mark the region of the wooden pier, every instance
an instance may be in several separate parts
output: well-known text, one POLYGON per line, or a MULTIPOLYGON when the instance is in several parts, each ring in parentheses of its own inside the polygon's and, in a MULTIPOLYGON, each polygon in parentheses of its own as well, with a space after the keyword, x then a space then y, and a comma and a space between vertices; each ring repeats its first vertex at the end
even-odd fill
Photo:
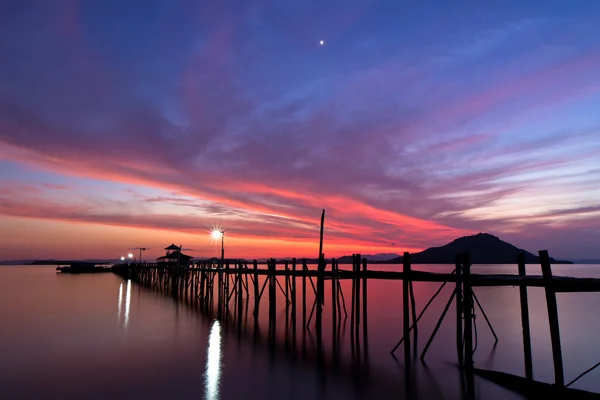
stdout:
POLYGON ((570 398, 600 398, 600 395, 568 388, 573 382, 565 384, 563 369, 556 294, 563 292, 600 292, 600 279, 575 278, 553 276, 547 251, 539 251, 543 276, 525 275, 525 265, 522 258, 515 260, 519 267, 517 275, 485 275, 472 273, 469 254, 458 254, 453 273, 436 273, 413 270, 409 254, 405 253, 402 272, 370 270, 367 261, 358 254, 354 255, 352 269, 341 269, 334 258, 328 262, 322 254, 319 264, 312 269, 304 261, 295 259, 278 264, 273 258, 262 268, 255 259, 252 263, 223 260, 213 263, 203 263, 193 266, 163 266, 152 264, 115 265, 112 272, 149 288, 195 304, 200 310, 220 316, 233 310, 241 327, 242 309, 252 305, 252 317, 257 330, 262 297, 267 296, 269 341, 275 341, 278 310, 286 310, 286 331, 290 322, 292 337, 286 337, 286 346, 296 346, 297 325, 315 334, 317 362, 323 363, 323 318, 325 301, 330 301, 334 354, 338 345, 340 322, 350 312, 350 332, 352 351, 357 351, 361 347, 366 350, 368 334, 367 291, 369 280, 402 280, 403 337, 393 349, 392 356, 403 342, 404 364, 408 367, 416 354, 416 338, 419 320, 445 284, 453 284, 454 290, 421 355, 423 359, 453 301, 456 314, 456 346, 458 362, 463 371, 468 390, 473 390, 473 375, 478 375, 525 394, 543 387, 560 397, 564 395, 570 398), (491 324, 472 288, 485 286, 519 286, 524 354, 524 377, 474 368, 473 359, 473 320, 475 308, 479 308, 494 336, 498 340, 491 324), (553 385, 534 381, 527 297, 527 287, 541 287, 545 289, 554 364, 555 380, 553 385), (414 282, 438 282, 442 285, 417 316, 414 294, 412 288, 414 282), (352 292, 344 296, 341 280, 352 280, 352 292), (325 285, 331 285, 331 298, 325 299, 325 285), (284 304, 278 304, 277 297, 284 300, 284 304), (409 338, 412 330, 415 339, 409 338))

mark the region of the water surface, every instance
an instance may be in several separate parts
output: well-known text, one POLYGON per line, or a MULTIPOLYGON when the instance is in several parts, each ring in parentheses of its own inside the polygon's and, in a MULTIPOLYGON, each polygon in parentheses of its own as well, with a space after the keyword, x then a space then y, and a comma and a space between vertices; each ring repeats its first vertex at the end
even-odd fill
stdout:
MULTIPOLYGON (((370 281, 368 288, 368 346, 357 349, 350 346, 349 320, 341 323, 340 368, 318 368, 314 361, 315 338, 312 333, 298 329, 295 353, 291 352, 290 334, 281 292, 278 299, 277 350, 266 345, 267 298, 261 301, 259 333, 252 329, 252 300, 241 330, 232 320, 219 321, 186 305, 110 274, 72 275, 56 274, 54 267, 38 266, 0 266, 0 399, 53 397, 57 398, 245 398, 404 398, 405 392, 403 347, 398 348, 395 359, 388 353, 402 336, 402 281, 370 281)), ((496 345, 481 315, 477 312, 478 335, 475 366, 524 375, 518 289, 513 287, 477 288, 476 292, 500 339, 496 345)), ((597 345, 600 326, 596 313, 600 305, 600 294, 558 294, 559 312, 566 380, 570 380, 600 360, 600 349, 597 345)), ((462 392, 456 363, 454 306, 451 308, 428 353, 425 364, 415 361, 412 366, 414 385, 410 398, 462 398, 462 392)), ((553 381, 551 348, 543 288, 529 288, 529 294, 535 380, 553 381)), ((420 322, 418 347, 421 351, 453 290, 448 284, 420 322)), ((554 274, 600 278, 600 267, 591 265, 562 265, 553 267, 554 274)), ((477 398, 521 398, 481 379, 476 379, 477 398)), ((328 302, 331 287, 326 283, 323 337, 326 359, 332 348, 331 313, 328 302)), ((440 284, 414 283, 418 313, 440 284)), ((577 382, 573 387, 600 392, 600 371, 594 371, 577 382)), ((473 273, 516 273, 516 266, 473 266, 473 273)), ((449 272, 453 266, 415 266, 416 269, 449 272)), ((348 309, 350 305, 350 280, 342 283, 348 309)), ((399 266, 373 265, 372 269, 395 269, 399 266)), ((530 266, 528 273, 540 274, 539 266, 530 266)))

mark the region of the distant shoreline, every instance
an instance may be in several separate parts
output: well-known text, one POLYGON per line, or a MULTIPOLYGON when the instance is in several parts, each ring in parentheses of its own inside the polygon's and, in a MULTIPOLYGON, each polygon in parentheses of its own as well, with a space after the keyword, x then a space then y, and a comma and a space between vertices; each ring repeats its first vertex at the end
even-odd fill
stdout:
MULTIPOLYGON (((540 264, 538 256, 504 241, 493 235, 486 233, 480 233, 472 235, 460 237, 442 246, 428 248, 422 251, 410 254, 411 264, 417 265, 440 264, 454 264, 454 259, 458 254, 470 253, 472 265, 516 265, 519 254, 523 255, 526 265, 533 265, 540 264)), ((17 260, 0 261, 0 265, 68 265, 77 264, 85 266, 117 264, 120 260, 112 259, 56 260, 52 259, 23 259, 17 260)), ((363 254, 361 258, 366 259, 369 264, 395 264, 399 265, 403 263, 403 256, 395 253, 381 253, 377 254, 363 254)), ((593 258, 570 261, 566 260, 558 260, 550 257, 551 264, 570 264, 587 265, 600 264, 600 259, 593 258)), ((353 255, 347 255, 336 258, 336 262, 345 265, 353 265, 353 255)), ((200 257, 192 260, 192 264, 202 262, 220 262, 220 258, 212 257, 200 257)), ((237 258, 225 258, 229 262, 240 262, 252 265, 255 259, 237 258)), ((318 258, 295 258, 298 263, 318 264, 318 258)), ((276 263, 292 262, 293 258, 289 257, 275 258, 276 263)), ((266 264, 269 258, 260 258, 256 260, 260 264, 266 264)), ((145 261, 153 263, 155 259, 150 259, 145 261)), ((332 258, 325 258, 330 262, 332 258)))

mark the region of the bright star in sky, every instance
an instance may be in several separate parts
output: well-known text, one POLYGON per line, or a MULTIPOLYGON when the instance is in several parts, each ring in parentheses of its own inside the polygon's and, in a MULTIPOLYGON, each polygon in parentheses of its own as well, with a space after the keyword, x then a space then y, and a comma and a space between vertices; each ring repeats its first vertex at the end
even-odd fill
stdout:
POLYGON ((325 42, 323 41, 325 40, 320 40, 319 43, 322 47, 323 46, 325 42))

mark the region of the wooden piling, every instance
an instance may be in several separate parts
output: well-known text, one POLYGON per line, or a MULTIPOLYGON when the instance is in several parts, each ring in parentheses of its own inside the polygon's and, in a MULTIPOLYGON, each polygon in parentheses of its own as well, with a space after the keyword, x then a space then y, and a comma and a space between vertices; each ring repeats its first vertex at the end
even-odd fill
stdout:
POLYGON ((307 324, 306 317, 306 294, 307 280, 306 273, 308 270, 306 262, 306 260, 303 260, 303 262, 302 269, 304 273, 302 276, 302 308, 303 322, 302 327, 303 325, 303 330, 305 329, 307 324))
POLYGON ((324 276, 325 264, 324 255, 322 254, 319 261, 318 267, 317 282, 316 305, 316 322, 317 346, 319 350, 322 343, 322 317, 324 294, 324 276))
POLYGON ((274 259, 271 259, 269 266, 269 273, 268 277, 269 281, 269 326, 270 336, 274 341, 276 329, 276 279, 277 279, 275 274, 276 270, 276 263, 274 259))
POLYGON ((472 371, 473 365, 473 313, 472 315, 473 307, 473 296, 471 284, 471 268, 470 257, 468 253, 464 253, 462 256, 463 288, 464 293, 463 304, 464 323, 465 363, 465 368, 470 371, 472 371))
POLYGON ((555 385, 560 388, 564 387, 564 377, 562 355, 557 305, 555 289, 554 288, 553 279, 549 257, 547 250, 540 250, 539 254, 544 282, 549 323, 552 347, 555 377, 555 385))
POLYGON ((356 303, 356 318, 355 333, 355 337, 358 344, 360 335, 360 324, 361 316, 360 312, 361 298, 360 296, 361 286, 360 272, 361 268, 361 254, 357 254, 356 258, 355 271, 354 271, 356 279, 356 297, 355 295, 356 303))
POLYGON ((289 289, 290 283, 289 268, 289 264, 288 260, 285 260, 285 273, 286 271, 285 278, 285 287, 286 307, 286 315, 287 315, 289 308, 289 303, 290 305, 289 298, 289 289))
MULTIPOLYGON (((414 283, 412 279, 409 282, 410 297, 411 307, 412 320, 412 324, 411 328, 413 329, 413 352, 416 358, 417 354, 418 329, 418 325, 419 319, 416 313, 416 305, 414 289, 414 283)), ((366 286, 366 280, 365 283, 366 286)))
POLYGON ((230 290, 230 266, 229 261, 226 261, 224 287, 225 310, 229 310, 230 290))
MULTIPOLYGON (((520 295, 521 317, 525 367, 525 375, 528 380, 533 380, 533 370, 532 355, 531 338, 528 307, 528 295, 527 286, 521 282, 519 289, 520 295)), ((519 276, 524 277, 526 276, 525 260, 523 253, 518 253, 518 270, 519 276)))
POLYGON ((355 297, 356 289, 356 279, 355 275, 356 269, 356 254, 353 254, 352 279, 351 302, 351 310, 350 331, 351 345, 354 346, 355 330, 355 305, 356 301, 355 297))
POLYGON ((462 266, 459 255, 457 255, 455 261, 457 279, 455 291, 456 303, 456 343, 459 366, 464 366, 464 358, 463 335, 463 328, 462 313, 463 309, 462 288, 462 266))
POLYGON ((222 307, 223 296, 222 291, 222 277, 223 263, 223 259, 221 259, 218 265, 218 269, 216 273, 217 275, 217 286, 218 308, 218 313, 220 314, 222 307))
POLYGON ((238 329, 241 329, 242 325, 242 318, 243 292, 242 287, 243 283, 242 276, 241 271, 242 273, 242 263, 239 261, 237 269, 237 301, 238 329))
POLYGON ((332 320, 332 328, 333 346, 335 351, 336 347, 336 343, 337 311, 336 287, 337 282, 335 278, 336 266, 336 259, 332 257, 331 272, 332 270, 331 285, 331 298, 332 320))
POLYGON ((296 321, 296 305, 297 301, 296 290, 296 258, 292 258, 292 267, 291 290, 291 311, 292 333, 292 350, 295 357, 296 351, 296 330, 297 326, 296 321))
POLYGON ((320 225, 320 231, 319 258, 320 258, 323 252, 323 243, 324 229, 325 209, 323 209, 322 212, 321 220, 320 225))
POLYGON ((410 342, 410 326, 409 303, 409 282, 411 278, 411 270, 410 255, 408 252, 404 252, 403 257, 403 274, 404 272, 403 280, 403 324, 404 344, 405 368, 408 369, 410 364, 411 357, 410 350, 411 349, 410 342))
POLYGON ((368 282, 367 275, 367 259, 363 258, 362 262, 363 280, 363 317, 362 321, 363 327, 363 339, 365 351, 366 354, 368 352, 367 347, 368 349, 368 338, 367 315, 367 280, 368 282))
POLYGON ((256 319, 258 317, 258 313, 260 301, 259 291, 258 272, 258 264, 256 259, 254 259, 253 262, 253 268, 254 276, 253 274, 254 280, 254 315, 256 319))

